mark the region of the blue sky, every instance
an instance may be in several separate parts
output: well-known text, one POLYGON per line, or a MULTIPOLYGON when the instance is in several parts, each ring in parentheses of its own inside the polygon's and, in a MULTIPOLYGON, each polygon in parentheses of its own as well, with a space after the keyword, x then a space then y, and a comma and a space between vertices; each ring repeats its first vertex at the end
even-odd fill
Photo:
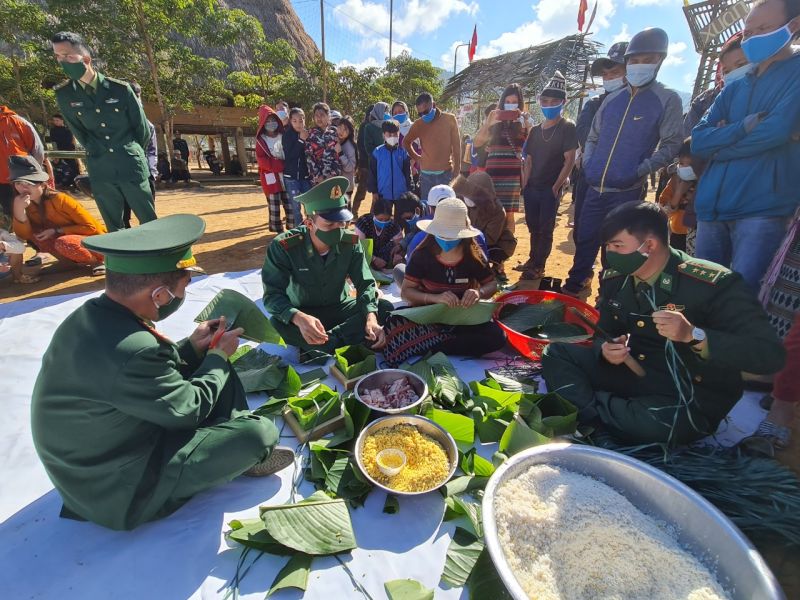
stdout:
MULTIPOLYGON (((394 0, 393 39, 393 55, 406 48, 415 57, 431 60, 436 66, 453 71, 453 49, 456 44, 470 41, 473 26, 477 24, 479 42, 476 58, 484 58, 553 40, 577 31, 578 0, 394 0)), ((691 92, 699 60, 682 10, 683 0, 598 0, 598 12, 592 29, 595 39, 606 44, 629 38, 636 32, 648 26, 661 26, 670 36, 670 54, 659 78, 674 89, 691 92)), ((326 57, 334 63, 361 66, 382 65, 388 52, 389 0, 325 0, 326 57)), ((318 0, 291 0, 309 35, 320 45, 320 17, 318 0)), ((460 48, 458 62, 460 71, 467 63, 466 48, 460 48)), ((588 20, 595 0, 589 0, 588 20)))

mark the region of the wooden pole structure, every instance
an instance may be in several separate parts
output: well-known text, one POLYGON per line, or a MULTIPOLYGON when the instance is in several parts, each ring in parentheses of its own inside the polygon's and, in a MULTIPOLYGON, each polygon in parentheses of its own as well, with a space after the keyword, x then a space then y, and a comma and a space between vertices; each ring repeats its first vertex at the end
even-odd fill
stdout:
POLYGON ((390 0, 390 13, 389 36, 389 60, 393 59, 392 58, 392 53, 393 31, 393 0, 390 0))
POLYGON ((323 102, 327 102, 327 64, 326 60, 325 37, 324 7, 324 0, 320 0, 320 10, 321 32, 321 45, 323 65, 322 64, 323 92, 323 102))

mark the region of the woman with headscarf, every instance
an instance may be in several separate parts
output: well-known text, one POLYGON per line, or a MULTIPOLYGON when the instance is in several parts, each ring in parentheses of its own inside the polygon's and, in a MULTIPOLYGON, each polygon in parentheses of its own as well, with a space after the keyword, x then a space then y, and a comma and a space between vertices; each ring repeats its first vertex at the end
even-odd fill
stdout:
POLYGON ((498 108, 492 111, 475 136, 473 143, 475 148, 487 146, 486 171, 491 176, 498 198, 506 211, 508 228, 513 234, 515 227, 515 214, 521 212, 521 195, 522 148, 528 134, 529 124, 529 116, 524 110, 524 100, 520 84, 512 83, 501 94, 498 104, 498 108))

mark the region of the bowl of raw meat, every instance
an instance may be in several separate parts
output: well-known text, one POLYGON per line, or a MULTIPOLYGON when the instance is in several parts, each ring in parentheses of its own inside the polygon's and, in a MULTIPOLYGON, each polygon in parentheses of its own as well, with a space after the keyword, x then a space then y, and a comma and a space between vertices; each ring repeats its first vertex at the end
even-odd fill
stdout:
POLYGON ((377 412, 388 414, 396 414, 413 413, 428 395, 428 388, 426 382, 416 374, 400 369, 382 369, 366 375, 357 382, 354 391, 357 400, 377 412))

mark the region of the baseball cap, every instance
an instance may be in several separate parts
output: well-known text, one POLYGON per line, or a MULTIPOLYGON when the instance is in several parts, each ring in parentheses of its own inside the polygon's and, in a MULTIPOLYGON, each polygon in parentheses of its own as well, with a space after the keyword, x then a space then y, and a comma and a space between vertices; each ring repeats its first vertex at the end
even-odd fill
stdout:
POLYGON ((457 197, 455 192, 451 186, 444 184, 441 184, 434 186, 430 189, 427 199, 427 205, 434 207, 442 200, 449 198, 455 198, 457 197))
POLYGON ((628 46, 628 42, 617 42, 611 46, 607 54, 607 57, 601 57, 595 60, 591 66, 591 76, 596 77, 602 75, 603 69, 611 68, 620 64, 625 64, 625 56, 628 46))

